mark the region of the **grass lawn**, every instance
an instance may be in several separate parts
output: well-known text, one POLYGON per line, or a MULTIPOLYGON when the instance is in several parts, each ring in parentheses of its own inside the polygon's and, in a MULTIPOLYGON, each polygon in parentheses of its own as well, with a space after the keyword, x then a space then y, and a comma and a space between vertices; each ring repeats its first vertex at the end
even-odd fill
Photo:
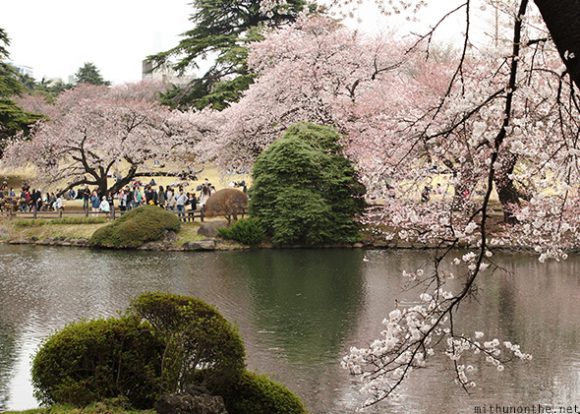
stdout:
POLYGON ((84 408, 76 408, 64 406, 54 406, 47 408, 43 408, 21 411, 8 411, 3 414, 83 414, 154 414, 156 410, 128 410, 106 403, 96 403, 84 408))
POLYGON ((199 221, 191 222, 181 223, 181 228, 177 234, 177 238, 176 245, 179 247, 183 246, 185 243, 199 241, 207 239, 205 236, 197 234, 197 232, 201 224, 199 221))
POLYGON ((0 227, 4 229, 4 239, 15 240, 26 240, 65 239, 89 239, 97 229, 107 224, 106 222, 94 224, 51 224, 49 220, 44 220, 44 224, 35 225, 32 219, 26 219, 32 223, 29 225, 21 225, 23 220, 4 220, 0 222, 0 227))
MULTIPOLYGON (((19 219, 9 220, 4 218, 0 218, 0 240, 39 240, 54 239, 58 240, 71 239, 84 239, 89 240, 95 231, 109 223, 101 218, 94 218, 90 217, 86 219, 78 217, 68 218, 62 219, 19 219)), ((200 241, 208 238, 202 235, 196 234, 202 223, 198 219, 194 222, 187 222, 181 223, 181 228, 177 234, 176 247, 182 247, 185 243, 200 241)))

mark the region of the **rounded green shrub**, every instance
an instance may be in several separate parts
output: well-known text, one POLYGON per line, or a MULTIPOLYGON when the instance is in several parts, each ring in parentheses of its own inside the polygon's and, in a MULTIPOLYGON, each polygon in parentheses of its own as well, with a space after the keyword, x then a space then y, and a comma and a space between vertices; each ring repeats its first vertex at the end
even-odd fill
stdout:
POLYGON ((115 248, 135 248, 140 246, 147 242, 155 241, 161 238, 166 231, 178 231, 180 228, 180 222, 177 216, 161 208, 153 206, 142 206, 127 213, 112 223, 97 230, 92 236, 90 241, 92 245, 100 247, 115 248))
POLYGON ((341 137, 333 128, 306 123, 299 123, 288 128, 283 138, 275 142, 257 158, 252 175, 253 184, 250 193, 250 212, 262 225, 267 234, 277 244, 304 244, 349 243, 358 240, 358 226, 355 219, 364 209, 364 187, 358 180, 357 175, 349 160, 342 155, 339 143, 341 137))
POLYGON ((284 386, 269 379, 267 376, 259 375, 246 371, 238 382, 234 385, 226 390, 221 392, 225 402, 226 408, 229 414, 306 414, 307 412, 303 404, 299 398, 284 386))
POLYGON ((125 317, 120 319, 112 318, 78 322, 70 324, 50 337, 42 346, 33 361, 32 376, 37 398, 43 403, 52 404, 69 404, 77 406, 84 406, 91 403, 118 397, 126 398, 134 408, 151 408, 160 393, 159 380, 163 345, 153 334, 149 327, 143 324, 136 318, 125 317))
POLYGON ((245 352, 243 342, 236 328, 225 319, 215 308, 196 298, 160 292, 144 293, 132 301, 131 311, 151 324, 164 344, 162 378, 164 392, 184 392, 190 385, 223 386, 237 382, 245 369, 245 352))
POLYGON ((265 237, 264 231, 259 221, 256 218, 240 219, 234 223, 229 227, 219 228, 218 232, 220 236, 226 239, 233 240, 246 245, 254 246, 262 242, 265 237))

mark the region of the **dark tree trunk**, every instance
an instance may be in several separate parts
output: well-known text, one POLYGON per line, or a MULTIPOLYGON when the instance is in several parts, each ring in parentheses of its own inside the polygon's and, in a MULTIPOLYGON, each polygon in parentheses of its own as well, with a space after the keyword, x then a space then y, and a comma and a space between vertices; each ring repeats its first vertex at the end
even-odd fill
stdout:
POLYGON ((98 184, 98 194, 101 198, 108 195, 108 191, 107 176, 100 178, 98 184))
POLYGON ((504 218, 504 222, 508 224, 516 224, 517 220, 514 209, 520 206, 520 200, 519 193, 516 188, 513 181, 510 177, 514 170, 517 161, 517 157, 511 154, 504 154, 499 161, 494 180, 499 199, 503 210, 504 218))
POLYGON ((453 210, 463 210, 468 207, 468 202, 473 198, 476 185, 476 180, 473 172, 473 168, 472 164, 468 163, 462 166, 459 171, 461 175, 461 180, 455 185, 453 201, 453 210))
POLYGON ((578 88, 580 88, 580 0, 534 0, 539 9, 562 58, 573 80, 578 88), (573 57, 570 57, 570 53, 573 53, 573 57))

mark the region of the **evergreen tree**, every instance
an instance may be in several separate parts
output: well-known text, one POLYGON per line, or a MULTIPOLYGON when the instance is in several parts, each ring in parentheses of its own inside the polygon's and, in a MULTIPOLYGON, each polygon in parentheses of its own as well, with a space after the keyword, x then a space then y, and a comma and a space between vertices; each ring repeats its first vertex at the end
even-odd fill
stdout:
POLYGON ((86 62, 83 66, 79 68, 75 75, 75 79, 77 84, 83 83, 97 85, 110 85, 110 81, 105 81, 101 75, 99 70, 96 65, 90 62, 86 62))
POLYGON ((0 154, 5 140, 21 131, 28 133, 31 127, 36 121, 40 119, 40 116, 26 112, 16 105, 12 99, 13 96, 21 94, 24 88, 20 81, 19 75, 15 69, 7 62, 9 55, 8 51, 9 39, 5 31, 0 27, 0 154))
POLYGON ((358 240, 358 226, 354 218, 363 212, 365 188, 359 181, 353 166, 348 159, 343 156, 339 143, 340 135, 334 128, 308 123, 297 123, 287 129, 283 137, 268 147, 257 159, 253 169, 250 208, 251 215, 258 220, 273 242, 279 244, 299 244, 350 243, 358 240))
POLYGON ((208 57, 215 60, 206 73, 185 86, 173 86, 162 98, 163 102, 174 107, 194 107, 200 109, 208 106, 218 110, 227 107, 229 103, 238 101, 242 92, 246 90, 253 81, 254 76, 247 68, 247 44, 260 39, 259 28, 263 26, 277 26, 294 20, 307 4, 305 0, 291 0, 283 7, 274 8, 271 12, 265 13, 261 8, 263 1, 257 0, 232 1, 228 0, 193 0, 194 12, 189 20, 195 25, 193 29, 183 34, 182 40, 173 49, 148 57, 156 65, 169 64, 181 74, 188 68, 198 68, 199 61, 208 57), (171 64, 171 58, 178 58, 177 63, 171 64))

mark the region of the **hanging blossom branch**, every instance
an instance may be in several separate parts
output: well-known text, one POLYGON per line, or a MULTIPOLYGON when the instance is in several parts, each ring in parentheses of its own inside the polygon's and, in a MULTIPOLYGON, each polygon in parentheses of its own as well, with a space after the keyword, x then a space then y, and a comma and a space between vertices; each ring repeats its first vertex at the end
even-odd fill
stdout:
MULTIPOLYGON (((466 391, 475 385, 469 374, 475 369, 466 362, 470 355, 483 355, 486 361, 501 371, 506 363, 514 359, 529 360, 531 355, 523 353, 518 345, 507 341, 501 342, 496 338, 489 341, 481 341, 485 333, 475 332, 473 338, 457 333, 454 323, 454 317, 465 298, 469 296, 479 275, 489 267, 492 255, 488 230, 489 206, 502 154, 506 151, 505 142, 513 128, 514 97, 517 90, 523 21, 528 5, 528 0, 522 0, 519 5, 517 17, 514 24, 513 47, 501 127, 493 140, 486 183, 486 188, 482 203, 469 219, 462 234, 446 243, 448 247, 436 257, 434 270, 427 285, 436 284, 436 288, 430 293, 425 292, 420 295, 421 304, 406 308, 393 310, 383 322, 386 328, 378 339, 365 348, 351 348, 350 352, 343 360, 342 365, 354 375, 359 376, 364 384, 363 388, 370 396, 363 406, 367 407, 376 404, 393 394, 414 369, 426 367, 426 361, 439 350, 452 361, 457 383, 466 391), (446 256, 457 244, 462 237, 472 246, 477 246, 477 251, 465 254, 461 260, 455 258, 454 265, 467 264, 467 271, 462 289, 456 293, 445 290, 446 281, 455 277, 453 273, 441 271, 440 266, 446 256), (479 234, 473 232, 478 227, 479 234)), ((405 273, 413 280, 422 278, 424 271, 420 269, 412 274, 405 273)), ((570 193, 569 189, 565 192, 562 211, 570 193)), ((578 128, 576 128, 574 147, 577 151, 578 128)), ((567 170, 569 179, 571 173, 572 164, 567 170)))

